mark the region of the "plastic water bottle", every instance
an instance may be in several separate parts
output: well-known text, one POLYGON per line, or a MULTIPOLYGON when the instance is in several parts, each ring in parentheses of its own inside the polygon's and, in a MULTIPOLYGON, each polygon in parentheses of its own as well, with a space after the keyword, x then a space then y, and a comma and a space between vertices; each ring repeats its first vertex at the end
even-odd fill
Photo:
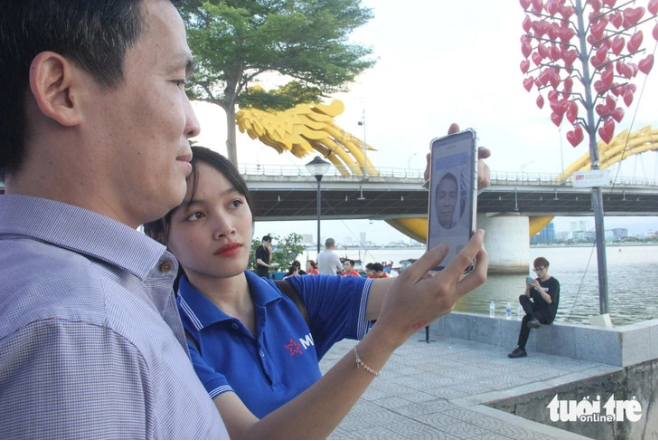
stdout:
POLYGON ((523 318, 524 314, 524 310, 521 304, 519 303, 517 307, 517 318, 520 322, 523 318))
POLYGON ((495 317, 495 305, 494 301, 491 301, 490 306, 490 317, 495 317))
POLYGON ((512 308, 510 303, 507 303, 506 308, 506 318, 507 320, 511 320, 512 318, 512 308))

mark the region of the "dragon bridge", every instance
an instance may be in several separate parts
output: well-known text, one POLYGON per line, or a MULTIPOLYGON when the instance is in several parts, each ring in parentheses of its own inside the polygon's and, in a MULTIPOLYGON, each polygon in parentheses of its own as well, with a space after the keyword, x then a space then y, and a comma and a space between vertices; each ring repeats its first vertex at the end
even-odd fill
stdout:
MULTIPOLYGON (((300 104, 289 110, 277 112, 270 112, 249 108, 242 108, 236 115, 237 124, 240 131, 281 153, 288 152, 299 158, 312 154, 318 153, 331 162, 343 176, 377 176, 378 172, 368 157, 367 150, 376 151, 360 139, 342 129, 334 122, 334 118, 344 112, 344 104, 339 100, 333 100, 330 105, 318 104, 300 104)), ((627 129, 615 136, 608 145, 603 142, 598 143, 601 170, 637 154, 658 150, 658 130, 648 126, 632 133, 627 129)), ((425 242, 427 227, 427 217, 421 218, 402 218, 385 220, 392 226, 410 237, 425 242)), ((564 170, 557 180, 568 181, 575 172, 590 170, 589 151, 564 170)), ((536 216, 529 218, 529 233, 531 237, 543 229, 555 216, 536 216)))

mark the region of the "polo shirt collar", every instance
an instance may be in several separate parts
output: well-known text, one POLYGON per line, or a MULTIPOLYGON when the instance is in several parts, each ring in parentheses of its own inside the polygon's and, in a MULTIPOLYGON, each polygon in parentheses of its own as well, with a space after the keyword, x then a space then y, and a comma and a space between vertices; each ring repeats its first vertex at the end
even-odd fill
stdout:
POLYGON ((143 280, 163 258, 175 262, 164 246, 153 240, 144 234, 126 225, 98 213, 79 207, 47 199, 18 195, 1 195, 0 200, 0 239, 4 236, 23 236, 49 243, 108 263, 126 270, 143 280))
MULTIPOLYGON (((187 314, 194 325, 199 331, 204 328, 218 322, 235 320, 235 318, 226 314, 215 305, 190 283, 185 275, 180 278, 178 292, 182 310, 187 314)), ((257 311, 264 308, 270 304, 281 300, 282 296, 273 281, 263 279, 250 271, 246 270, 244 273, 257 311)))

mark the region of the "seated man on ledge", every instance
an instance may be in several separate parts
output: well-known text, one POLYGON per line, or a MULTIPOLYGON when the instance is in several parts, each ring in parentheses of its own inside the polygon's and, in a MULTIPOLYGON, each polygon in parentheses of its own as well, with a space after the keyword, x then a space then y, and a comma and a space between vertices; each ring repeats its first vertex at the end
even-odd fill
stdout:
POLYGON ((533 262, 534 268, 537 278, 526 284, 525 293, 519 297, 519 301, 523 308, 526 314, 522 321, 518 342, 518 347, 508 354, 508 357, 512 358, 527 357, 525 347, 531 329, 539 328, 543 324, 550 324, 554 321, 558 307, 560 287, 558 280, 548 274, 549 261, 543 257, 538 257, 533 262))

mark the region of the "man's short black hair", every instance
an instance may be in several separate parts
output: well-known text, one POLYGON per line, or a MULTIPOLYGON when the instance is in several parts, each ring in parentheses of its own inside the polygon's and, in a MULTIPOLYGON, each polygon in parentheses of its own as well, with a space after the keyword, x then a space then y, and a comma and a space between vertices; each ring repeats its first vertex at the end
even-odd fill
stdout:
POLYGON ((355 263, 355 261, 351 259, 344 259, 344 263, 349 262, 352 267, 354 267, 355 263))
MULTIPOLYGON (((84 69, 101 85, 110 88, 118 87, 123 79, 123 65, 126 51, 135 44, 142 34, 144 25, 141 4, 144 0, 0 0, 0 98, 0 181, 4 181, 7 175, 19 171, 25 156, 25 142, 28 132, 25 110, 26 96, 29 86, 29 70, 33 60, 41 52, 52 51, 71 60, 84 69)), ((177 7, 184 2, 180 0, 169 0, 177 7)))
POLYGON ((270 235, 266 235, 262 237, 262 242, 270 242, 272 241, 272 237, 270 235))

